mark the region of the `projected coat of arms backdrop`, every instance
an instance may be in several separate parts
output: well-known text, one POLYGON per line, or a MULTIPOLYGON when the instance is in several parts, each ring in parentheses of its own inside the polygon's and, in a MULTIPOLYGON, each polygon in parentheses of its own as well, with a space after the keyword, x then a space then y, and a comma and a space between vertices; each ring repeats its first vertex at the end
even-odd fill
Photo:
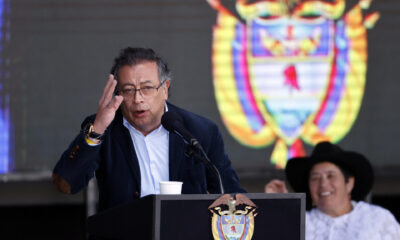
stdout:
POLYGON ((218 11, 217 23, 213 30, 213 46, 212 53, 214 88, 219 111, 225 125, 233 137, 242 144, 254 148, 260 148, 275 144, 270 161, 279 168, 284 168, 288 158, 305 155, 303 142, 314 145, 324 139, 336 143, 346 136, 357 117, 362 101, 366 79, 367 63, 367 29, 372 28, 380 15, 376 12, 364 16, 362 11, 369 8, 372 0, 361 0, 345 13, 346 0, 323 1, 317 0, 263 0, 249 3, 245 0, 236 0, 236 9, 240 17, 236 17, 219 0, 207 0, 212 7, 218 11))
POLYGON ((9 1, 4 0, 0 0, 0 174, 8 172, 11 168, 12 162, 10 151, 10 130, 11 126, 10 121, 10 100, 9 95, 6 91, 3 81, 7 74, 2 63, 5 62, 2 55, 4 51, 4 45, 9 39, 9 23, 6 22, 9 16, 9 1))

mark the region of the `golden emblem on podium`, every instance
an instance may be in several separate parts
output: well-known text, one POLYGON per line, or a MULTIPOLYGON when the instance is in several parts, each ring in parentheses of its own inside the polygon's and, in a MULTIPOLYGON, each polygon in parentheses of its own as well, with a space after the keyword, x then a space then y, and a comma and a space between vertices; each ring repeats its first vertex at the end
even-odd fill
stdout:
POLYGON ((257 207, 249 198, 242 194, 236 194, 234 199, 230 194, 225 194, 213 202, 209 207, 212 214, 211 225, 213 237, 216 240, 251 240, 254 230, 254 217, 258 214, 254 213, 257 207))

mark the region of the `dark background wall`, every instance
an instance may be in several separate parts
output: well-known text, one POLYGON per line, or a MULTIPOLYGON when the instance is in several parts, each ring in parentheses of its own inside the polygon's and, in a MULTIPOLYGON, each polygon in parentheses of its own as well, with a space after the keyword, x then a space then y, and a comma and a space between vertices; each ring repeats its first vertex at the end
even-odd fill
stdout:
MULTIPOLYGON (((75 206, 79 208, 76 218, 82 219, 81 211, 86 212, 85 193, 73 199, 58 195, 50 186, 50 172, 62 152, 77 133, 84 117, 96 111, 98 98, 106 81, 113 59, 121 48, 128 46, 139 46, 152 47, 169 62, 173 74, 171 102, 192 111, 210 118, 218 124, 223 135, 228 152, 244 186, 251 192, 262 192, 264 184, 271 178, 283 178, 283 173, 268 162, 273 147, 254 149, 243 146, 233 139, 223 124, 216 105, 212 80, 211 58, 212 28, 216 21, 217 13, 203 0, 34 0, 4 1, 9 4, 9 15, 2 16, 8 27, 3 29, 9 37, 2 46, 2 69, 8 73, 0 78, 3 88, 0 94, 7 94, 9 98, 12 143, 13 171, 3 176, 0 185, 0 202, 4 212, 13 217, 16 208, 29 206, 42 207, 59 206, 59 210, 49 209, 54 215, 47 218, 55 219, 58 211, 62 214, 61 206, 75 206)), ((400 152, 398 148, 400 113, 397 106, 400 101, 398 74, 400 59, 400 2, 396 0, 379 0, 372 3, 371 10, 380 11, 381 18, 373 29, 368 32, 369 54, 367 80, 365 95, 359 115, 351 131, 339 144, 344 148, 358 151, 368 156, 376 170, 376 183, 372 193, 372 200, 391 207, 392 212, 399 214, 399 207, 391 203, 400 196, 400 152)), ((228 5, 232 5, 232 1, 222 1, 228 5)), ((308 154, 312 148, 307 146, 308 154)))

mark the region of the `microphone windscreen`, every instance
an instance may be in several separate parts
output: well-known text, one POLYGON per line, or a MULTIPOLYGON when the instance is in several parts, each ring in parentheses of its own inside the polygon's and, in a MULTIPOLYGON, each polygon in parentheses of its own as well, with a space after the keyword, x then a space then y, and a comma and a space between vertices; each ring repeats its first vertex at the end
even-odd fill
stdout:
POLYGON ((169 111, 164 113, 161 119, 161 123, 166 130, 170 131, 170 132, 175 130, 176 124, 181 124, 183 121, 181 116, 177 113, 173 111, 169 111))

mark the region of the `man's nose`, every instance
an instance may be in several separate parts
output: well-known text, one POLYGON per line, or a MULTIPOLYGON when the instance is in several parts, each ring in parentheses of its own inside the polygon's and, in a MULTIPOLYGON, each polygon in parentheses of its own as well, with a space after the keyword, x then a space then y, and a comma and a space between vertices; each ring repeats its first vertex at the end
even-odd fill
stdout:
POLYGON ((134 102, 137 103, 143 102, 143 100, 144 100, 140 90, 136 89, 136 90, 133 97, 134 98, 134 102))

